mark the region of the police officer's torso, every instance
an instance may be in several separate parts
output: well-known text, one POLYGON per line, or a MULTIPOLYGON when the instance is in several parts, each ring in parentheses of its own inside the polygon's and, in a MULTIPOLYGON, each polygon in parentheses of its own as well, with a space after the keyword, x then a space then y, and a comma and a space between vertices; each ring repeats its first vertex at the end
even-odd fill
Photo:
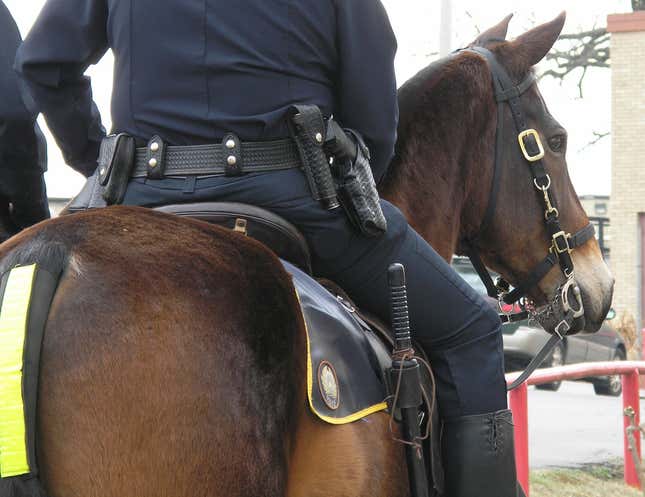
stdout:
POLYGON ((114 130, 145 138, 158 133, 173 144, 212 143, 231 130, 245 140, 263 140, 287 136, 285 115, 292 102, 318 104, 327 115, 334 111, 334 77, 337 70, 336 15, 333 0, 139 0, 133 1, 109 0, 108 41, 116 56, 115 83, 112 106, 114 130))
POLYGON ((17 55, 16 68, 34 100, 34 107, 44 114, 68 164, 89 177, 96 168, 96 159, 103 134, 98 108, 92 103, 90 83, 83 75, 88 66, 97 62, 110 46, 116 55, 112 108, 114 131, 128 133, 144 143, 157 134, 171 146, 219 142, 230 131, 245 141, 269 140, 288 136, 285 115, 293 104, 317 104, 327 116, 331 114, 345 127, 355 129, 362 135, 371 151, 371 165, 377 179, 384 174, 394 149, 398 111, 394 70, 395 38, 381 0, 48 0, 17 55))

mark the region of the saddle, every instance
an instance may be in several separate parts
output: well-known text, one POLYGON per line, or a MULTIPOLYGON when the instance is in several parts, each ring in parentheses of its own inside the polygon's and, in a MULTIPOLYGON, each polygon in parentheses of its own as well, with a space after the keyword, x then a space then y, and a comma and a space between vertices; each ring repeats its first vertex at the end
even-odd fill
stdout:
POLYGON ((279 216, 258 207, 237 203, 210 203, 168 205, 155 209, 163 212, 197 219, 229 228, 258 240, 272 250, 281 260, 286 270, 292 277, 299 299, 307 330, 308 345, 307 370, 308 397, 312 412, 322 420, 332 424, 342 424, 352 422, 365 416, 389 408, 386 400, 389 391, 387 370, 391 367, 391 340, 384 326, 372 327, 361 316, 344 292, 330 282, 317 281, 311 277, 311 256, 305 239, 296 227, 279 216))
POLYGON ((197 219, 238 231, 255 239, 267 246, 281 259, 287 260, 305 272, 311 275, 311 257, 306 240, 296 227, 279 216, 259 207, 239 203, 209 202, 205 203, 179 204, 162 206, 155 209, 162 212, 197 219))

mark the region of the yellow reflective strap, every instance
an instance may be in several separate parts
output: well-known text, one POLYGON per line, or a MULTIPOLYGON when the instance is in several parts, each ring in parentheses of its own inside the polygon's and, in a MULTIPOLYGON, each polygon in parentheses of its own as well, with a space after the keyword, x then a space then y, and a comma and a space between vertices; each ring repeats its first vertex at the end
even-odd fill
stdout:
POLYGON ((30 300, 36 265, 14 268, 9 275, 0 312, 0 476, 4 478, 30 473, 27 457, 27 447, 22 384, 23 356, 30 300))

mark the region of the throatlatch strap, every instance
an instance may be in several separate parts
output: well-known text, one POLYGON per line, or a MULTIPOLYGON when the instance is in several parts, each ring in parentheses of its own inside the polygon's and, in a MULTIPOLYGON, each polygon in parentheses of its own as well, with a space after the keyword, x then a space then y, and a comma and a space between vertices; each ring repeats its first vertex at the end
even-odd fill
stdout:
POLYGON ((476 250, 472 249, 470 245, 466 245, 466 253, 470 260, 473 266, 487 290, 488 296, 497 300, 499 291, 492 279, 479 254, 476 250))
POLYGON ((528 292, 531 288, 539 283, 557 263, 557 255, 550 253, 534 270, 527 279, 522 282, 519 286, 503 297, 504 303, 511 304, 517 301, 528 292))

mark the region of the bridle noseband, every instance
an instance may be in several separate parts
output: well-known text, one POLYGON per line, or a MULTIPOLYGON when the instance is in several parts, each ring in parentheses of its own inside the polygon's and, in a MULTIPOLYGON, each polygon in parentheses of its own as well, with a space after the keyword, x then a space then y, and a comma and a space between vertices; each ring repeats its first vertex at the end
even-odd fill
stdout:
MULTIPOLYGON (((547 275, 557 263, 565 277, 565 282, 558 290, 555 301, 550 304, 550 312, 555 308, 562 313, 562 319, 554 328, 555 335, 549 342, 550 346, 536 364, 539 365, 555 344, 573 328, 573 323, 584 316, 584 309, 579 288, 575 280, 574 266, 571 254, 572 250, 583 245, 595 235, 594 227, 590 224, 574 234, 567 233, 560 225, 559 212, 550 191, 551 181, 542 161, 546 154, 538 132, 528 127, 520 101, 520 96, 535 84, 536 78, 534 74, 529 74, 519 85, 515 85, 506 70, 499 62, 491 51, 482 47, 474 47, 463 50, 476 53, 487 60, 492 76, 498 113, 496 133, 495 156, 491 193, 482 223, 476 235, 467 240, 462 241, 462 245, 485 286, 490 297, 497 299, 500 303, 513 304, 521 299, 547 275), (551 246, 547 255, 529 274, 527 278, 511 290, 509 283, 500 278, 494 283, 475 246, 476 239, 489 227, 494 215, 500 186, 500 166, 503 143, 503 106, 506 102, 509 105, 517 133, 518 143, 523 156, 532 173, 534 185, 538 192, 544 208, 544 216, 546 228, 551 240, 551 246), (571 302, 569 292, 573 293, 575 302, 571 302)), ((502 317, 505 322, 526 319, 529 314, 525 306, 523 312, 502 317)), ((533 309, 531 313, 540 322, 540 315, 533 309)))

